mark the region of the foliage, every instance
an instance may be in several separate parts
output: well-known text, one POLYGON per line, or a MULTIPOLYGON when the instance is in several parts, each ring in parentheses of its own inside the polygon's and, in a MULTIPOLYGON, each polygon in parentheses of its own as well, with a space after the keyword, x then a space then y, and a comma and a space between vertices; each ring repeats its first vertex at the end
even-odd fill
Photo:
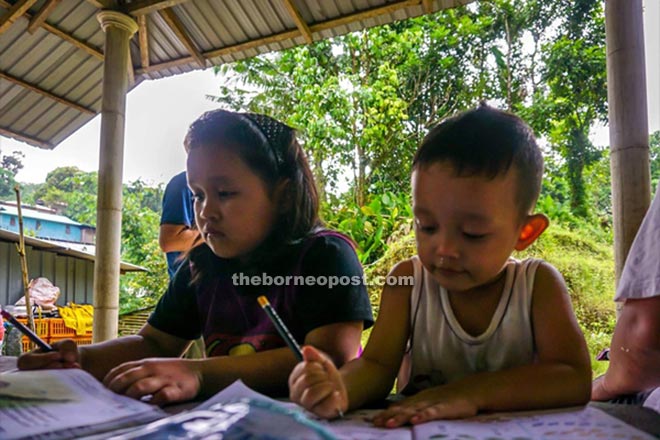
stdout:
POLYGON ((400 191, 402 184, 407 186, 412 156, 420 140, 429 127, 444 117, 475 102, 475 90, 485 84, 480 70, 473 65, 475 59, 482 65, 486 56, 475 42, 492 21, 485 15, 475 15, 465 8, 378 27, 320 42, 219 67, 217 71, 224 74, 219 94, 211 98, 233 109, 267 113, 300 129, 300 136, 312 164, 320 189, 336 195, 349 189, 357 206, 368 204, 371 195, 385 191, 400 191))
POLYGON ((582 0, 576 1, 560 0, 558 4, 557 29, 552 40, 543 46, 542 65, 542 83, 535 87, 531 106, 520 107, 520 112, 532 125, 538 134, 546 137, 550 145, 562 158, 561 171, 569 181, 570 209, 575 215, 586 218, 590 216, 584 170, 599 159, 600 153, 587 137, 594 122, 605 122, 607 117, 606 64, 604 20, 603 6, 601 0, 582 0))
POLYGON ((15 151, 10 155, 2 155, 0 150, 0 199, 10 199, 15 200, 15 193, 14 188, 17 183, 15 179, 16 174, 23 168, 22 159, 25 157, 23 153, 15 151))
POLYGON ((382 255, 388 246, 389 240, 393 233, 403 226, 410 227, 412 215, 411 206, 407 193, 396 193, 389 192, 373 197, 369 203, 361 206, 350 203, 340 207, 332 206, 325 204, 323 208, 323 216, 327 226, 345 233, 356 242, 358 257, 363 264, 369 264, 382 255))
POLYGON ((9 170, 4 169, 0 168, 0 199, 11 199, 15 200, 15 193, 14 188, 17 182, 15 181, 14 176, 9 170))
POLYGON ((652 187, 654 191, 657 187, 660 181, 660 131, 656 131, 651 135, 649 139, 650 157, 650 163, 651 177, 652 187))

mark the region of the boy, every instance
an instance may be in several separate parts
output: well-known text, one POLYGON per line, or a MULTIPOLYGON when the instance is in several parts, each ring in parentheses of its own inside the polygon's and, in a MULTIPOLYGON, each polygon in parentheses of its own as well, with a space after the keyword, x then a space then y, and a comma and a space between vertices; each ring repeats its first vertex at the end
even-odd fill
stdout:
POLYGON ((380 314, 362 357, 346 364, 338 371, 329 359, 311 347, 304 347, 304 361, 298 364, 289 378, 290 398, 320 416, 329 418, 387 396, 407 351, 410 358, 410 374, 405 391, 417 393, 379 414, 373 424, 391 428, 407 423, 418 424, 434 419, 470 417, 481 411, 505 411, 585 404, 589 400, 591 370, 586 344, 574 316, 564 281, 555 268, 540 260, 517 261, 509 257, 513 250, 525 250, 546 228, 549 220, 541 214, 530 214, 540 193, 543 159, 530 128, 516 116, 483 105, 440 123, 427 135, 414 158, 412 179, 414 216, 418 255, 394 266, 390 276, 415 276, 415 286, 385 286, 382 296, 380 314))

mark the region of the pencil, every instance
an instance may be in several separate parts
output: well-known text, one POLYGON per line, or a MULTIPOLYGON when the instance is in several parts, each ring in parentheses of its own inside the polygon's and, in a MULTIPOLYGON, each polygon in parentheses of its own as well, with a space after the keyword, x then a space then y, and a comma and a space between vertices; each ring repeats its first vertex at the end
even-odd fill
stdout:
POLYGON ((17 320, 15 317, 8 312, 0 308, 0 314, 6 319, 17 329, 31 340, 41 348, 44 352, 48 352, 53 351, 53 348, 30 329, 17 320))
POLYGON ((296 341, 277 313, 273 308, 265 296, 259 296, 257 299, 259 303, 271 320, 280 335, 294 353, 298 361, 302 361, 303 357, 300 345, 296 341))

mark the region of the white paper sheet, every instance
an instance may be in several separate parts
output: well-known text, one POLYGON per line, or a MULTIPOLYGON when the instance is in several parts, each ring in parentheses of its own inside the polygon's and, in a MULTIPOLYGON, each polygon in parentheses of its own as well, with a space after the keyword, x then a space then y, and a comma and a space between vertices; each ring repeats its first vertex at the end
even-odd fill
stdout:
POLYGON ((660 387, 658 387, 645 399, 643 406, 647 408, 651 409, 660 414, 660 387))
POLYGON ((473 440, 513 439, 518 440, 569 440, 604 439, 653 440, 652 436, 634 428, 596 408, 587 407, 578 409, 535 412, 486 415, 464 420, 431 422, 413 427, 414 439, 473 440))
MULTIPOLYGON (((40 370, 37 375, 31 375, 35 385, 42 383, 47 387, 52 387, 54 381, 73 395, 74 400, 60 401, 28 399, 0 396, 0 439, 12 440, 28 437, 32 439, 45 438, 51 439, 68 438, 75 438, 95 432, 101 432, 116 428, 133 424, 142 424, 162 417, 166 414, 157 407, 111 392, 92 376, 80 369, 66 369, 64 370, 40 370)), ((26 372, 7 373, 24 375, 26 372)))
POLYGON ((29 371, 19 372, 17 370, 13 373, 0 373, 0 396, 15 397, 26 399, 36 399, 61 401, 76 400, 77 395, 72 389, 57 378, 51 375, 45 375, 40 371, 29 371))
MULTIPOLYGON (((351 412, 342 419, 338 419, 331 421, 321 420, 294 403, 278 401, 256 392, 245 385, 240 381, 236 382, 202 404, 198 408, 207 408, 210 403, 225 402, 241 398, 263 399, 286 408, 300 411, 308 417, 326 428, 340 440, 402 440, 411 438, 411 431, 409 427, 398 429, 384 429, 375 427, 370 419, 381 410, 360 410, 351 412)), ((296 437, 287 437, 293 439, 296 437)))

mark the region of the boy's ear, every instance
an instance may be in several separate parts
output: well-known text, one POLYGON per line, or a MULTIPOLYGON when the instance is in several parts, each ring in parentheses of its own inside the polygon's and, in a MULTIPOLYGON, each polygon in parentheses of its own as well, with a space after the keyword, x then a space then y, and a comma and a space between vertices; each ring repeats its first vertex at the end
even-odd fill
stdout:
POLYGON ((549 224, 549 220, 544 214, 536 214, 528 216, 522 228, 517 242, 515 248, 516 250, 521 251, 525 249, 533 243, 545 230, 549 224))

